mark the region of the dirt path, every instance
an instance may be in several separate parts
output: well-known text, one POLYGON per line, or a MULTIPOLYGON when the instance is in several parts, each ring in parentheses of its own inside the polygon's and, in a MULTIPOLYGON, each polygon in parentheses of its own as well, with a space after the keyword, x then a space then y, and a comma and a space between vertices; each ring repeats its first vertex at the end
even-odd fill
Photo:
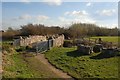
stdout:
POLYGON ((51 70, 59 76, 61 77, 59 78, 73 78, 70 76, 66 74, 68 73, 65 73, 62 71, 58 69, 51 65, 45 57, 44 54, 39 54, 35 57, 42 62, 44 64, 49 67, 50 71, 51 70))

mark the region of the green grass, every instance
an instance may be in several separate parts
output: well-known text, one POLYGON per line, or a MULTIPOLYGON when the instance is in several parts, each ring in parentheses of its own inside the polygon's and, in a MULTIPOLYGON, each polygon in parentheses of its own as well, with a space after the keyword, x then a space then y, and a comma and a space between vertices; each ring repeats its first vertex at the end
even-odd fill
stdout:
MULTIPOLYGON (((84 56, 74 50, 76 50, 75 46, 74 48, 54 48, 45 53, 46 59, 47 57, 49 61, 58 68, 66 72, 72 76, 76 78, 92 77, 97 78, 117 78, 118 76, 118 57, 104 58, 100 59, 96 59, 100 53, 93 53, 92 55, 88 55, 84 56)), ((25 57, 21 54, 15 51, 11 51, 10 47, 11 48, 15 49, 8 43, 10 42, 3 42, 3 46, 4 50, 6 50, 8 54, 6 54, 5 57, 7 61, 7 63, 3 66, 4 68, 3 77, 6 78, 57 78, 58 76, 58 75, 50 71, 45 65, 35 58, 33 57, 25 57), (15 54, 13 54, 10 53, 14 53, 15 54)), ((117 42, 117 37, 100 37, 106 41, 108 41, 117 42)), ((99 38, 97 37, 91 37, 94 38, 99 38)))
POLYGON ((25 61, 27 61, 29 65, 31 70, 34 70, 35 73, 38 73, 33 77, 38 78, 57 78, 61 77, 51 71, 48 67, 50 66, 47 66, 41 62, 37 59, 33 57, 25 57, 25 59, 24 57, 25 61))
POLYGON ((24 60, 21 58, 23 57, 18 54, 13 54, 15 55, 8 55, 6 56, 7 60, 7 62, 8 60, 10 64, 5 64, 4 66, 4 70, 3 77, 6 78, 22 78, 20 77, 25 78, 31 78, 33 75, 33 71, 29 68, 28 67, 28 66, 24 60))
POLYGON ((6 65, 4 70, 6 71, 3 73, 3 77, 6 78, 56 78, 59 77, 47 68, 49 67, 44 66, 46 65, 40 62, 40 61, 33 57, 26 57, 26 58, 21 55, 23 54, 19 55, 21 54, 18 54, 14 55, 7 57, 10 62, 14 62, 10 65, 6 65))
POLYGON ((35 56, 29 57, 32 55, 28 54, 27 55, 25 58, 25 54, 14 51, 16 50, 10 51, 10 47, 11 48, 15 49, 13 47, 6 43, 3 47, 4 47, 4 51, 8 52, 6 53, 8 54, 4 54, 3 65, 3 78, 52 78, 50 77, 55 78, 59 77, 58 76, 58 75, 54 73, 50 70, 49 69, 46 65, 42 63, 34 57, 35 56), (6 50, 6 44, 8 48, 6 50))
POLYGON ((50 62, 50 63, 54 65, 58 68, 66 72, 72 76, 76 78, 118 78, 118 57, 105 58, 97 59, 97 58, 100 53, 94 53, 90 55, 80 55, 80 53, 76 52, 76 48, 53 48, 53 49, 45 53, 46 59, 47 57, 50 62))
POLYGON ((91 37, 91 39, 95 39, 102 38, 103 41, 114 42, 118 42, 119 39, 120 41, 120 37, 118 36, 98 36, 100 37, 96 36, 98 37, 91 37))

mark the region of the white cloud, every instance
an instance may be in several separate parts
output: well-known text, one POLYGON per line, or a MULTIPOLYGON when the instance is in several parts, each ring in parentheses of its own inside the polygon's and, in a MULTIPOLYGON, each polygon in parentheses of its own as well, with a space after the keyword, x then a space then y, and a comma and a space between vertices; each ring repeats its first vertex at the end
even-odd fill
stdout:
POLYGON ((31 1, 29 0, 21 0, 21 2, 29 3, 31 1))
POLYGON ((63 17, 58 17, 59 20, 64 22, 66 19, 63 17))
POLYGON ((91 6, 91 3, 90 2, 85 5, 87 6, 91 6))
POLYGON ((82 11, 77 11, 69 12, 65 12, 64 15, 68 15, 77 16, 85 16, 89 14, 84 10, 82 11))
POLYGON ((33 17, 27 14, 24 15, 20 16, 19 15, 19 19, 23 20, 27 20, 32 18, 33 17))
POLYGON ((79 16, 83 15, 81 16, 86 15, 89 14, 87 12, 83 10, 84 11, 73 11, 72 14, 75 15, 81 15, 79 16))
POLYGON ((62 4, 62 0, 43 0, 43 2, 45 2, 49 5, 54 5, 58 6, 62 4))
POLYGON ((74 21, 80 23, 80 22, 83 23, 90 23, 95 24, 96 22, 97 21, 92 18, 88 16, 81 16, 79 17, 77 19, 77 16, 74 20, 74 21))
POLYGON ((69 12, 65 12, 64 15, 69 15, 71 13, 69 12))
POLYGON ((44 21, 49 19, 49 17, 44 15, 39 15, 38 17, 37 15, 37 20, 40 21, 44 21))
POLYGON ((16 21, 19 20, 27 20, 32 18, 33 17, 28 14, 24 14, 26 15, 22 15, 17 17, 12 18, 12 20, 16 21))
POLYGON ((99 11, 95 12, 101 15, 108 16, 112 16, 115 12, 116 14, 116 10, 115 9, 111 9, 107 10, 105 9, 101 11, 99 11))
POLYGON ((96 23, 96 20, 95 20, 89 16, 89 14, 84 10, 82 11, 74 11, 70 12, 68 11, 64 13, 65 17, 59 17, 59 20, 64 22, 68 22, 79 23, 94 23, 92 24, 96 23), (66 17, 68 18, 65 18, 66 17))
POLYGON ((65 23, 69 24, 74 23, 92 23, 92 24, 96 23, 96 21, 88 16, 81 16, 77 17, 73 17, 75 18, 68 17, 70 18, 66 17, 68 18, 64 17, 58 17, 59 21, 63 24, 67 24, 65 23))
POLYGON ((31 21, 37 21, 37 22, 41 21, 42 22, 49 19, 49 17, 44 15, 40 15, 32 16, 28 14, 24 14, 26 15, 22 15, 18 17, 13 18, 12 20, 17 21, 21 20, 24 21, 24 20, 31 21))
POLYGON ((118 29, 118 24, 108 24, 98 23, 97 25, 101 26, 102 27, 113 28, 117 27, 118 29))
POLYGON ((72 24, 73 23, 88 23, 95 24, 96 22, 96 21, 90 18, 86 18, 88 17, 84 18, 85 17, 71 19, 72 18, 60 17, 58 18, 59 22, 58 25, 66 27, 72 24))
POLYGON ((113 23, 115 22, 111 23, 107 24, 107 23, 102 22, 98 20, 96 20, 89 16, 83 16, 71 18, 70 16, 68 17, 58 17, 59 22, 58 20, 59 24, 59 25, 64 26, 69 25, 73 23, 86 23, 95 24, 101 27, 113 28, 118 27, 118 24, 113 23))

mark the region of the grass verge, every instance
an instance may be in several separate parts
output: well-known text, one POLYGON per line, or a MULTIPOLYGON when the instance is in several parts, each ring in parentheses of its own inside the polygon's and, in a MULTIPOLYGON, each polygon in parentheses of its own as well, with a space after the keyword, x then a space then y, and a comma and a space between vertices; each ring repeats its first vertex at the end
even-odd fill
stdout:
POLYGON ((2 55, 3 57, 3 78, 57 78, 58 76, 58 75, 54 73, 50 70, 49 69, 45 64, 41 63, 41 61, 37 60, 34 56, 28 53, 27 54, 26 52, 27 56, 21 52, 16 52, 14 48, 10 45, 8 44, 4 44, 3 47, 2 55))
POLYGON ((90 55, 81 55, 80 53, 76 52, 76 48, 53 48, 53 49, 45 53, 46 58, 48 59, 50 63, 54 65, 58 68, 64 71, 65 72, 66 72, 72 76, 76 78, 118 78, 118 58, 120 57, 116 57, 104 58, 100 59, 95 58, 96 56, 99 57, 98 55, 101 53, 94 53, 90 55))

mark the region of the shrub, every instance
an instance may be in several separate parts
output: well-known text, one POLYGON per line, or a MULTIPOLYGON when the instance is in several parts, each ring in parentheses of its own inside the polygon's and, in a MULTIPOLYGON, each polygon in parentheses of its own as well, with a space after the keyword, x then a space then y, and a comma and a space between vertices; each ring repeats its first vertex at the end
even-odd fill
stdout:
POLYGON ((2 43, 2 49, 3 51, 5 50, 9 53, 13 50, 10 50, 14 47, 7 43, 2 43))
POLYGON ((26 49, 26 47, 25 46, 21 46, 15 49, 17 52, 25 51, 26 49))

